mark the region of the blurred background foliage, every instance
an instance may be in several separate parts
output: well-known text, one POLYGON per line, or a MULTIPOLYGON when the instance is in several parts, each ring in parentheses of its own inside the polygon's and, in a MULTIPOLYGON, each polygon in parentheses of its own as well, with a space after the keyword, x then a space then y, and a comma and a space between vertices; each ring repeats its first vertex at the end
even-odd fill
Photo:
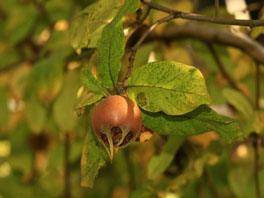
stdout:
MULTIPOLYGON (((197 136, 192 136, 187 138, 161 136, 156 134, 146 143, 136 143, 128 148, 119 151, 111 164, 107 164, 100 172, 92 189, 80 187, 80 161, 84 139, 90 122, 85 114, 78 118, 73 112, 80 99, 84 89, 81 85, 80 77, 83 67, 92 68, 96 66, 96 49, 90 47, 75 51, 71 45, 70 34, 70 26, 77 15, 96 0, 0 0, 0 198, 24 197, 31 198, 63 197, 64 186, 65 152, 65 140, 67 136, 70 143, 70 181, 72 197, 110 198, 150 198, 154 197, 177 198, 237 197, 246 198, 255 196, 255 189, 253 175, 253 160, 254 152, 251 142, 247 139, 228 145, 222 142, 213 131, 197 136)), ((220 71, 206 44, 202 41, 190 39, 181 39, 172 41, 166 41, 158 40, 144 43, 139 49, 135 59, 134 69, 150 61, 157 60, 173 60, 198 67, 204 74, 212 101, 212 107, 221 114, 237 118, 247 123, 248 131, 263 132, 263 111, 257 114, 253 112, 252 107, 234 90, 230 86, 220 71)), ((227 71, 251 99, 255 102, 255 63, 251 57, 238 49, 217 44, 216 50, 224 63, 227 71)), ((155 0, 160 4, 183 11, 192 12, 197 1, 185 0, 155 0)), ((208 15, 214 15, 213 1, 204 1, 196 8, 196 12, 208 15)), ((147 25, 166 15, 160 12, 152 11, 146 21, 147 25)), ((259 18, 263 17, 263 10, 261 6, 252 11, 252 17, 259 18)), ((259 27, 252 33, 252 37, 258 39, 262 38, 263 28, 259 27)), ((135 18, 134 14, 124 17, 124 26, 132 23, 135 18)), ((227 12, 224 4, 221 0, 221 16, 230 16, 227 12)), ((161 36, 167 25, 163 24, 154 31, 161 36)), ((263 141, 260 150, 260 164, 264 165, 263 141)), ((264 104, 264 87, 262 85, 260 105, 263 110, 264 104)), ((264 186, 264 168, 259 173, 261 186, 264 186)), ((123 58, 123 65, 128 65, 128 57, 126 53, 123 58)), ((180 19, 177 23, 186 23, 180 19)), ((244 33, 248 29, 241 29, 244 33)), ((264 78, 260 78, 263 85, 264 78)), ((261 189, 264 197, 264 188, 261 189)))

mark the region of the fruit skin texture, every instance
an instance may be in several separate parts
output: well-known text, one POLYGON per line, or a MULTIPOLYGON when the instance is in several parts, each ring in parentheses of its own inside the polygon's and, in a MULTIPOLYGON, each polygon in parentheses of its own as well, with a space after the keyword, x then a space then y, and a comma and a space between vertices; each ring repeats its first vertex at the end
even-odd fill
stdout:
POLYGON ((113 155, 113 147, 118 148, 118 147, 127 146, 131 142, 132 142, 136 139, 140 132, 142 127, 142 115, 140 110, 138 106, 129 98, 118 95, 114 95, 106 98, 99 103, 95 108, 92 115, 92 124, 93 130, 99 140, 103 143, 109 153, 111 160, 113 155))

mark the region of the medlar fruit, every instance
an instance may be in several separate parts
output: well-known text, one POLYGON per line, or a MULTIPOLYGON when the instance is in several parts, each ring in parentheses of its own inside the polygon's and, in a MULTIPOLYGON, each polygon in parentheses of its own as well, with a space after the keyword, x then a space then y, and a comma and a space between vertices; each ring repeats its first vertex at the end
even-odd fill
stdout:
POLYGON ((132 100, 127 97, 125 97, 118 95, 114 95, 106 98, 99 103, 95 108, 92 115, 92 125, 93 131, 99 140, 103 144, 109 154, 111 161, 113 157, 113 149, 119 150, 118 148, 127 146, 129 143, 133 142, 138 136, 141 130, 142 124, 142 116, 141 112, 139 108, 132 100))

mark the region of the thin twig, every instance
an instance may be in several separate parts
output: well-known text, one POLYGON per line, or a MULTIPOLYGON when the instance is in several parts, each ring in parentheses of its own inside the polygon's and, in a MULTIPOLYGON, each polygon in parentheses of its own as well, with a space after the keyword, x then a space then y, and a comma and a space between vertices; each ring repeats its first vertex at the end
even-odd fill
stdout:
POLYGON ((219 0, 215 0, 215 16, 218 17, 219 17, 219 0))
POLYGON ((150 12, 151 9, 148 5, 147 10, 143 16, 137 21, 138 26, 139 25, 143 24, 143 23, 148 16, 150 12))
POLYGON ((71 194, 70 177, 70 158, 69 160, 70 152, 70 137, 68 132, 65 133, 64 152, 64 198, 71 198, 71 194))
POLYGON ((261 72, 260 69, 260 65, 257 61, 256 63, 256 84, 255 82, 256 90, 256 97, 255 101, 256 109, 259 110, 260 108, 259 104, 260 96, 260 76, 261 72))
POLYGON ((214 47, 211 43, 207 43, 208 47, 214 58, 220 71, 221 71, 223 75, 228 81, 233 88, 237 90, 245 96, 248 100, 252 106, 254 106, 250 100, 249 99, 249 98, 245 93, 237 84, 233 79, 228 73, 225 68, 223 63, 222 63, 221 59, 217 53, 214 47))
POLYGON ((127 72, 125 77, 123 81, 124 87, 128 86, 126 84, 128 79, 131 74, 135 57, 137 51, 139 47, 143 42, 148 35, 159 25, 162 23, 167 22, 171 20, 176 17, 174 15, 170 15, 158 20, 148 28, 149 29, 145 31, 140 38, 136 43, 131 49, 131 54, 129 58, 129 64, 127 72))
MULTIPOLYGON (((256 194, 256 198, 261 198, 260 184, 259 179, 259 150, 258 145, 259 135, 256 133, 254 133, 252 134, 253 138, 252 142, 254 150, 254 176, 255 184, 256 194)), ((255 84, 256 88, 255 93, 256 91, 256 99, 255 103, 256 107, 256 110, 258 110, 260 109, 259 105, 260 95, 260 66, 258 62, 256 62, 256 82, 255 84)))
POLYGON ((259 153, 258 142, 259 138, 258 134, 254 133, 251 134, 252 138, 252 142, 254 150, 254 176, 255 184, 256 198, 261 198, 260 184, 259 179, 259 153))
POLYGON ((246 26, 255 27, 260 26, 264 26, 264 20, 245 20, 235 19, 223 18, 213 17, 196 14, 191 13, 187 13, 180 11, 168 8, 152 2, 148 0, 142 0, 143 3, 149 6, 154 9, 164 12, 168 13, 171 15, 175 15, 177 19, 178 18, 186 19, 191 20, 207 22, 219 24, 231 25, 246 26))

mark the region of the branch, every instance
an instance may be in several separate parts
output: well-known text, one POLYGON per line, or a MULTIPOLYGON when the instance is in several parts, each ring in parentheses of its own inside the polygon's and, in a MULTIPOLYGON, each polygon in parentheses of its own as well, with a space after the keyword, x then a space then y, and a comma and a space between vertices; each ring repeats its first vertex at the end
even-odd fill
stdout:
POLYGON ((223 75, 228 81, 233 88, 237 90, 245 96, 249 102, 253 107, 254 109, 254 104, 253 104, 248 96, 237 84, 234 80, 228 73, 225 68, 224 65, 216 51, 214 47, 211 43, 207 43, 210 50, 216 62, 219 69, 222 73, 223 75))
POLYGON ((152 2, 149 0, 142 0, 142 4, 143 3, 154 9, 164 12, 168 13, 175 16, 175 18, 179 18, 191 20, 207 22, 220 24, 233 25, 246 26, 255 27, 260 26, 264 26, 264 20, 244 20, 234 19, 224 18, 214 17, 199 15, 200 14, 187 13, 180 11, 168 8, 157 4, 152 2))
POLYGON ((123 83, 124 87, 128 86, 126 84, 128 79, 131 74, 135 57, 137 51, 139 47, 143 42, 148 35, 159 25, 162 23, 167 22, 176 17, 172 15, 170 15, 158 20, 148 28, 149 29, 145 31, 140 38, 136 43, 131 49, 131 54, 129 58, 129 64, 127 72, 125 77, 123 81, 123 83))
POLYGON ((218 17, 219 17, 219 0, 215 0, 215 16, 218 17))
POLYGON ((69 160, 70 152, 70 140, 69 133, 67 132, 65 133, 64 152, 64 197, 67 198, 71 198, 70 177, 70 158, 69 160))
POLYGON ((260 98, 260 76, 261 74, 260 67, 259 63, 256 63, 256 80, 255 84, 256 88, 256 99, 255 104, 256 102, 255 106, 256 104, 256 109, 259 110, 260 108, 259 104, 260 98))
POLYGON ((252 142, 254 150, 254 174, 255 186, 256 194, 256 198, 261 198, 260 184, 259 179, 259 149, 258 147, 259 143, 258 139, 259 141, 259 135, 255 133, 253 133, 251 134, 252 140, 252 142))
POLYGON ((150 35, 147 41, 160 40, 165 41, 183 38, 187 38, 189 37, 201 40, 206 42, 210 42, 222 44, 232 46, 240 49, 246 53, 258 62, 264 65, 264 47, 256 41, 245 35, 241 33, 239 34, 232 33, 231 31, 214 27, 211 27, 192 22, 193 23, 186 23, 182 25, 176 24, 171 25, 165 29, 161 36, 154 33, 150 35))

